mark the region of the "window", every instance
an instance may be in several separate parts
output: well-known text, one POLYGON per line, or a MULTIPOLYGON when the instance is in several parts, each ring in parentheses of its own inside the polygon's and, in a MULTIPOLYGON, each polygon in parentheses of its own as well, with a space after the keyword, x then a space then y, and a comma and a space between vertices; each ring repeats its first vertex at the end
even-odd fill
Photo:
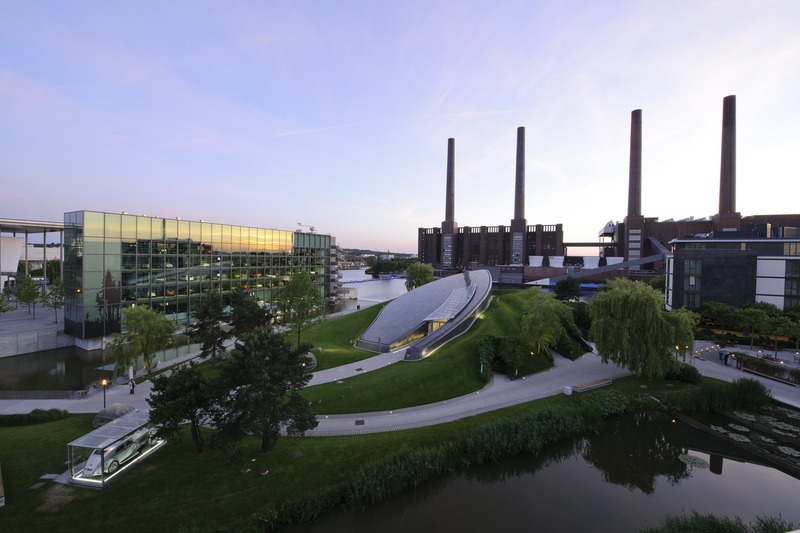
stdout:
POLYGON ((788 242, 784 244, 784 256, 796 256, 800 255, 800 243, 796 242, 788 242))
POLYGON ((784 304, 784 309, 800 305, 800 261, 794 260, 792 261, 786 261, 785 289, 784 293, 785 297, 784 304))
POLYGON ((684 259, 684 281, 683 285, 684 293, 684 305, 689 308, 699 308, 701 304, 700 296, 701 290, 702 259, 684 259))
POLYGON ((684 275, 693 274, 700 275, 702 270, 702 261, 699 259, 685 259, 684 262, 684 275))

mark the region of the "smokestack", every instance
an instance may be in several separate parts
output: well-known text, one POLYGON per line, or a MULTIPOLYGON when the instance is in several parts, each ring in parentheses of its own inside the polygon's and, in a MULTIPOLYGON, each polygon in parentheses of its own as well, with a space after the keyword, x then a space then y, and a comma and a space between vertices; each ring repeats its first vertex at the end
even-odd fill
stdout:
POLYGON ((723 114, 721 156, 719 215, 736 213, 736 98, 734 94, 724 98, 723 105, 723 114))
POLYGON ((447 170, 446 201, 445 216, 445 220, 442 224, 440 255, 441 258, 440 263, 441 267, 447 269, 454 268, 457 260, 457 255, 456 244, 458 231, 454 213, 455 193, 454 147, 455 140, 451 137, 448 141, 447 170))
POLYGON ((525 218, 525 137, 525 127, 518 127, 517 132, 517 146, 516 167, 515 190, 514 219, 520 220, 525 218))
POLYGON ((641 216, 641 163, 642 141, 642 114, 641 109, 632 111, 631 118, 630 162, 629 167, 629 180, 628 217, 641 216))
POLYGON ((524 211, 525 199, 525 131, 524 127, 518 127, 517 132, 517 145, 514 206, 514 217, 511 222, 511 251, 510 264, 515 265, 523 265, 527 264, 527 236, 525 215, 524 211))
POLYGON ((445 223, 451 224, 455 221, 454 210, 455 197, 454 154, 454 138, 449 138, 448 141, 447 166, 446 200, 445 219, 445 223))

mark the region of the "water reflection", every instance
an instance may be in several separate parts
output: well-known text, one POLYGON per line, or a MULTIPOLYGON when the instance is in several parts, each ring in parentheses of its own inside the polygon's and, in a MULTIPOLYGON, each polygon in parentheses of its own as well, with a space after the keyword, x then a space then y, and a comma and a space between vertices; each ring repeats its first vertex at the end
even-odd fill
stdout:
MULTIPOLYGON (((103 378, 110 378, 116 375, 114 358, 102 350, 87 351, 74 347, 56 349, 8 357, 0 358, 0 390, 31 391, 79 390, 91 387, 103 378)), ((168 349, 156 353, 153 359, 156 363, 164 362, 200 349, 198 344, 193 344, 168 349)), ((137 371, 142 371, 141 359, 137 366, 137 371)))
POLYGON ((672 485, 691 475, 687 465, 679 457, 688 451, 677 445, 667 436, 668 425, 654 423, 654 414, 643 412, 626 418, 624 422, 620 419, 611 419, 602 434, 592 435, 584 440, 581 455, 589 463, 602 472, 604 481, 622 486, 632 490, 637 489, 646 494, 652 494, 655 490, 656 478, 662 478, 672 485), (620 461, 619 450, 627 448, 627 457, 620 461))
POLYGON ((664 516, 681 514, 692 510, 724 516, 738 516, 748 522, 765 515, 780 515, 786 520, 800 524, 800 508, 796 504, 796 495, 800 493, 800 480, 761 464, 728 443, 657 413, 617 416, 599 433, 553 446, 534 456, 513 457, 499 464, 480 465, 403 493, 390 501, 361 510, 332 513, 313 523, 283 529, 292 532, 363 532, 379 530, 383 533, 406 532, 410 530, 484 531, 636 531, 659 524, 664 516), (704 466, 713 461, 724 462, 725 468, 716 473, 704 466), (684 453, 701 460, 698 465, 688 465, 679 458, 684 453))

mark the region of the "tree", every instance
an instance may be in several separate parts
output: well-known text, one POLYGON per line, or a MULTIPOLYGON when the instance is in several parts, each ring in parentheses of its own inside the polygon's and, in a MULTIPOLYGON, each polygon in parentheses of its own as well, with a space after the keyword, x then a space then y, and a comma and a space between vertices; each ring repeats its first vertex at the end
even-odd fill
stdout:
POLYGON ((655 276, 648 281, 649 285, 658 291, 663 294, 666 288, 666 274, 661 274, 656 276, 655 276))
POLYGON ((686 363, 686 357, 688 350, 693 350, 694 342, 694 328, 699 322, 699 315, 685 308, 681 308, 665 314, 665 316, 672 330, 673 338, 673 342, 677 352, 683 354, 683 362, 686 363))
POLYGON ((46 268, 45 266, 46 275, 49 285, 56 281, 60 281, 61 275, 61 260, 56 259, 46 261, 46 268))
POLYGON ((580 300, 580 283, 578 279, 568 276, 568 277, 557 282, 554 292, 556 299, 570 302, 580 300))
POLYGON ((789 318, 793 325, 790 329, 790 337, 795 338, 795 348, 796 350, 800 349, 800 306, 795 306, 788 308, 784 309, 783 314, 789 318))
POLYGON ((201 358, 211 357, 212 366, 216 364, 216 359, 218 354, 224 353, 225 349, 224 342, 232 336, 231 332, 227 330, 224 323, 224 305, 219 291, 214 291, 203 294, 196 308, 194 314, 195 321, 190 324, 187 329, 188 334, 192 341, 201 343, 201 358))
POLYGON ((18 275, 16 281, 15 295, 19 303, 27 304, 29 313, 33 310, 33 317, 35 320, 35 315, 36 303, 39 302, 40 296, 40 292, 39 287, 31 277, 26 275, 18 275))
POLYGON ((231 327, 230 333, 234 337, 240 338, 255 329, 263 326, 269 324, 272 317, 269 311, 262 306, 253 298, 246 293, 241 287, 237 287, 232 292, 230 296, 231 314, 229 323, 231 327))
POLYGON ((564 331, 562 318, 572 321, 572 311, 569 306, 555 298, 553 294, 543 292, 537 288, 533 288, 530 297, 525 304, 525 309, 521 319, 521 327, 524 339, 533 345, 535 353, 540 353, 547 348, 555 346, 564 331))
POLYGON ((777 359, 778 356, 778 343, 781 336, 790 337, 795 333, 796 325, 789 317, 781 315, 776 316, 769 316, 764 324, 764 332, 771 336, 774 343, 774 354, 777 359))
POLYGON ((291 324, 292 328, 297 333, 297 345, 300 345, 302 331, 314 321, 312 320, 323 312, 323 299, 319 287, 314 284, 311 275, 306 272, 297 272, 278 294, 277 299, 278 304, 281 309, 283 322, 291 324))
POLYGON ((739 324, 745 334, 750 337, 751 344, 751 348, 753 348, 755 335, 757 331, 763 330, 769 317, 766 311, 760 308, 748 306, 737 310, 737 313, 739 324))
POLYGON ((55 321, 58 322, 58 310, 62 308, 65 302, 64 289, 63 285, 57 277, 47 288, 43 295, 42 302, 45 307, 54 308, 55 321))
POLYGON ((405 284, 407 291, 411 291, 416 288, 433 281, 433 276, 434 272, 431 264, 425 263, 414 262, 407 267, 406 274, 406 282, 405 284))
POLYGON ((171 341, 176 325, 161 313, 144 306, 134 306, 125 309, 122 320, 124 333, 114 334, 110 346, 111 352, 116 360, 118 369, 123 370, 134 365, 138 356, 142 357, 144 366, 150 374, 152 367, 152 358, 156 351, 166 348, 171 341))
POLYGON ((147 401, 151 408, 149 415, 149 421, 158 427, 158 435, 177 444, 182 434, 181 427, 188 420, 192 440, 198 453, 204 453, 204 439, 201 432, 201 427, 205 421, 211 400, 209 382, 199 370, 196 363, 192 362, 188 365, 180 366, 172 371, 169 375, 165 374, 156 376, 152 379, 152 387, 151 394, 147 401))
POLYGON ((702 311, 703 316, 724 330, 730 330, 739 327, 739 309, 728 304, 713 301, 704 304, 702 311))
POLYGON ((526 352, 525 346, 522 340, 518 337, 504 337, 500 344, 500 357, 507 367, 507 374, 512 380, 517 378, 519 367, 523 365, 526 352), (512 375, 511 368, 514 369, 512 375))
POLYGON ((625 279, 617 279, 608 282, 607 289, 599 292, 589 301, 589 308, 592 319, 590 334, 604 363, 611 361, 618 366, 627 368, 649 378, 661 378, 676 362, 671 356, 676 333, 674 326, 666 317, 666 313, 663 309, 662 294, 646 284, 625 279))
POLYGON ((0 293, 0 314, 13 310, 13 306, 10 303, 5 293, 0 293))
POLYGON ((261 438, 261 452, 266 453, 274 446, 282 428, 290 435, 301 435, 317 426, 316 416, 310 410, 308 402, 300 395, 300 391, 308 382, 311 376, 306 370, 308 345, 302 345, 293 350, 284 337, 268 326, 258 328, 239 339, 230 357, 220 365, 220 373, 215 380, 216 400, 213 415, 215 426, 226 440, 239 441, 244 435, 253 435, 261 438))

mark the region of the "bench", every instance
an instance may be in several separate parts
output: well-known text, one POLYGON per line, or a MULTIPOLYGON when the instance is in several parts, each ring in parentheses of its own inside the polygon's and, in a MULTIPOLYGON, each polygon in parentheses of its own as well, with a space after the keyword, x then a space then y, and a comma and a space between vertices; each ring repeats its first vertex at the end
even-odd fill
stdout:
POLYGON ((612 379, 608 378, 605 378, 592 381, 573 386, 572 389, 577 392, 583 392, 597 388, 612 384, 612 379))

